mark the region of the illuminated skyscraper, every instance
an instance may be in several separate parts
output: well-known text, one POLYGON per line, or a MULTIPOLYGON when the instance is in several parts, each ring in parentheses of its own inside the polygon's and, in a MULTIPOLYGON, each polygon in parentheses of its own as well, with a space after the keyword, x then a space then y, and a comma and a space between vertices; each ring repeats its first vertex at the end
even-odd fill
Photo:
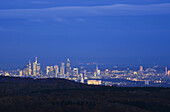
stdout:
POLYGON ((78 78, 78 68, 73 68, 73 76, 77 76, 78 78))
POLYGON ((29 65, 25 66, 24 66, 23 70, 23 74, 21 74, 25 77, 28 77, 29 75, 29 65))
POLYGON ((105 75, 108 76, 109 76, 109 70, 107 69, 105 69, 105 75))
POLYGON ((84 83, 84 78, 82 73, 80 74, 81 80, 81 81, 79 82, 84 83))
POLYGON ((40 63, 37 63, 37 76, 40 76, 40 63))
POLYGON ((33 64, 33 76, 36 76, 37 70, 37 66, 36 68, 37 64, 37 58, 36 56, 36 60, 33 64))
POLYGON ((60 70, 60 74, 61 76, 65 74, 65 63, 62 62, 61 65, 60 70))
POLYGON ((37 58, 36 56, 36 59, 34 63, 33 64, 33 76, 40 76, 40 63, 38 63, 37 58))
POLYGON ((168 73, 167 67, 165 67, 165 75, 169 74, 168 73))
POLYGON ((29 61, 28 68, 29 76, 33 75, 32 74, 31 63, 30 59, 29 61))
POLYGON ((71 60, 67 59, 66 69, 66 73, 67 77, 69 77, 71 72, 70 61, 71 60))
POLYGON ((54 72, 53 66, 47 66, 46 69, 46 75, 51 76, 53 76, 54 72))
POLYGON ((73 68, 73 78, 74 76, 73 80, 77 82, 79 78, 78 69, 79 68, 73 68))
POLYGON ((55 77, 57 78, 59 73, 59 69, 58 65, 55 65, 54 68, 55 77))
POLYGON ((22 77, 23 75, 22 74, 22 70, 19 71, 19 76, 22 77))
POLYGON ((96 74, 99 75, 100 75, 100 70, 98 69, 98 65, 96 65, 96 74))

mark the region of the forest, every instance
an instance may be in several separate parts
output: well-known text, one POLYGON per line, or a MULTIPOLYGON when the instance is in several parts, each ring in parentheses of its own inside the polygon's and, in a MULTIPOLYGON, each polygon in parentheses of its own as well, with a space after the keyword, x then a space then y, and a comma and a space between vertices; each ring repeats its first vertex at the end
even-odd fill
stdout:
POLYGON ((78 83, 64 79, 38 79, 26 78, 6 77, 0 76, 0 112, 105 112, 163 112, 170 112, 170 88, 154 87, 117 87, 95 86, 78 83))

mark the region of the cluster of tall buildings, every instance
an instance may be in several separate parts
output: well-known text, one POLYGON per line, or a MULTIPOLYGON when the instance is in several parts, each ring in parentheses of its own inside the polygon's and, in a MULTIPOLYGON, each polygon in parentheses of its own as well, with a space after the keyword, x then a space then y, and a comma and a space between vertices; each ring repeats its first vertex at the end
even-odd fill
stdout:
POLYGON ((7 72, 0 71, 0 77, 1 75, 4 76, 29 77, 38 78, 64 78, 70 80, 75 80, 73 81, 84 83, 98 85, 110 85, 127 85, 126 83, 130 84, 128 83, 130 82, 125 82, 125 80, 132 81, 132 85, 134 84, 133 82, 143 82, 148 85, 151 83, 149 82, 158 83, 166 83, 166 79, 170 76, 170 69, 169 71, 167 67, 165 67, 165 71, 159 71, 153 67, 154 68, 150 68, 144 69, 143 66, 140 66, 140 68, 136 70, 130 70, 128 67, 125 71, 124 69, 120 70, 119 70, 115 68, 113 70, 106 68, 102 70, 101 71, 96 63, 96 68, 87 71, 84 67, 76 68, 78 67, 71 67, 70 59, 67 59, 66 62, 62 62, 60 65, 48 66, 43 70, 41 69, 40 64, 38 61, 37 56, 32 64, 30 60, 29 60, 28 64, 21 70, 15 70, 10 72, 5 71, 7 72), (115 80, 119 79, 123 79, 123 82, 115 82, 110 80, 115 80))
POLYGON ((35 77, 39 76, 39 78, 41 73, 40 68, 40 62, 39 64, 36 56, 35 61, 34 63, 33 61, 33 67, 30 60, 29 61, 28 65, 23 68, 24 69, 19 71, 20 73, 19 74, 20 76, 29 77, 35 77))
POLYGON ((79 73, 79 69, 77 68, 73 68, 73 69, 71 68, 70 59, 67 59, 66 65, 63 61, 60 66, 60 67, 57 65, 51 66, 47 66, 46 69, 46 74, 42 76, 44 77, 49 78, 63 78, 80 82, 82 82, 83 84, 84 80, 84 76, 85 72, 81 73, 79 73))
POLYGON ((29 59, 29 61, 28 65, 23 68, 23 70, 19 70, 19 76, 22 77, 26 77, 43 78, 63 78, 71 80, 79 81, 80 82, 84 82, 84 72, 80 73, 79 74, 79 69, 77 68, 71 68, 70 59, 67 59, 66 65, 63 61, 60 66, 56 65, 52 66, 46 66, 46 68, 45 73, 42 69, 41 71, 40 62, 39 64, 36 56, 35 61, 34 63, 33 61, 33 65, 29 59))

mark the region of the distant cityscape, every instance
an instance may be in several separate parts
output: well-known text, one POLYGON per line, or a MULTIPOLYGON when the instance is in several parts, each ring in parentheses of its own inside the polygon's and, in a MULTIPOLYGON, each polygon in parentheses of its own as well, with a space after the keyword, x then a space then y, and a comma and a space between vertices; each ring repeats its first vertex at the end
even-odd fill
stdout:
POLYGON ((74 82, 84 83, 90 85, 99 85, 110 86, 129 87, 151 87, 149 86, 156 87, 170 87, 170 71, 166 66, 164 71, 163 72, 155 69, 156 68, 150 68, 144 69, 142 65, 141 66, 140 65, 138 70, 131 70, 129 67, 124 70, 111 69, 105 68, 105 70, 100 70, 100 69, 97 63, 93 71, 84 68, 83 66, 75 68, 71 67, 70 59, 69 58, 66 60, 66 64, 65 62, 61 62, 61 65, 47 66, 46 65, 46 70, 41 70, 41 65, 38 61, 37 56, 32 64, 30 60, 29 59, 28 65, 27 65, 21 69, 14 70, 10 71, 6 71, 0 70, 0 76, 20 77, 27 77, 36 79, 41 78, 63 78, 69 80, 76 81, 74 82))

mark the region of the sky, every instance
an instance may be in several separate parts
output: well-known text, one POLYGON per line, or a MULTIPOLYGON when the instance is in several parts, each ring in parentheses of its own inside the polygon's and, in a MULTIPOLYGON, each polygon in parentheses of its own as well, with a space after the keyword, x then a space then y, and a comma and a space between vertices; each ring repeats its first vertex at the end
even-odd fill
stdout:
POLYGON ((170 0, 28 0, 1 0, 0 3, 0 63, 0 69, 7 67, 20 67, 27 64, 30 58, 33 62, 36 55, 40 62, 45 65, 51 65, 58 64, 62 61, 65 61, 69 57, 73 63, 77 63, 96 62, 104 64, 111 64, 116 65, 120 64, 125 65, 149 64, 147 65, 160 64, 166 66, 170 65, 170 24, 170 0))

